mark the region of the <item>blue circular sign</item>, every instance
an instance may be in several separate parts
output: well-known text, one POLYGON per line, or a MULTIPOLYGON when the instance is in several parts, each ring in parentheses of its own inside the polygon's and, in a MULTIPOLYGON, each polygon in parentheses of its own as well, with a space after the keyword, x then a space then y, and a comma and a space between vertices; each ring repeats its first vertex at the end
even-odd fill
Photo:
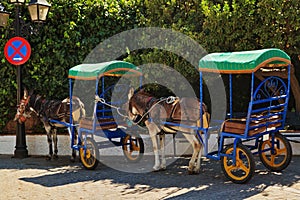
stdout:
POLYGON ((7 60, 12 64, 17 65, 21 65, 25 63, 29 58, 31 54, 31 48, 29 43, 26 39, 19 37, 13 37, 15 38, 11 38, 6 44, 4 50, 4 54, 7 60))

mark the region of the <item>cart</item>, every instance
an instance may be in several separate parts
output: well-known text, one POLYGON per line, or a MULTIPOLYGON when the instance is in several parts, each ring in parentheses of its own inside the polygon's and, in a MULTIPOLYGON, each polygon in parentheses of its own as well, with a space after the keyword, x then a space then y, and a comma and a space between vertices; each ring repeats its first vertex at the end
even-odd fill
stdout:
MULTIPOLYGON (((136 78, 141 84, 142 78, 142 74, 139 68, 130 63, 122 61, 111 61, 109 62, 91 64, 81 64, 74 67, 69 70, 69 78, 70 98, 72 103, 72 96, 76 93, 80 93, 80 98, 86 98, 85 105, 86 107, 92 107, 92 109, 88 110, 85 118, 81 120, 79 124, 72 125, 70 129, 71 148, 79 151, 80 160, 86 169, 95 169, 99 162, 99 148, 101 148, 101 143, 95 140, 95 136, 103 137, 108 139, 108 141, 116 146, 121 146, 125 157, 129 161, 136 162, 140 160, 144 152, 144 144, 137 127, 127 125, 122 114, 122 105, 128 100, 124 95, 131 85, 125 84, 117 84, 120 77, 129 79, 136 78), (117 98, 113 99, 112 94, 121 95, 117 98), (115 110, 117 114, 113 114, 115 110), (78 136, 75 135, 77 131, 78 136), (86 105, 87 104, 94 104, 92 105, 86 105)), ((72 116, 70 116, 70 124, 72 124, 72 116)), ((71 114, 72 112, 72 105, 70 105, 71 114)))
POLYGON ((218 140, 218 147, 216 151, 208 152, 208 146, 210 130, 216 127, 211 127, 206 130, 200 127, 197 131, 199 137, 203 143, 205 148, 205 155, 207 158, 221 161, 221 167, 224 174, 228 179, 235 183, 245 183, 251 179, 255 170, 255 166, 254 155, 258 155, 264 166, 270 170, 278 172, 286 168, 289 164, 292 158, 292 150, 290 142, 279 132, 284 129, 290 90, 290 67, 291 63, 290 58, 286 53, 278 49, 263 49, 261 50, 221 53, 214 53, 204 56, 199 62, 200 84, 200 101, 203 102, 203 91, 202 82, 204 73, 218 73, 225 77, 228 77, 229 88, 228 92, 229 100, 229 110, 224 121, 213 123, 218 119, 212 119, 212 123, 219 127, 218 140), (250 86, 250 94, 247 112, 242 115, 233 111, 234 97, 236 92, 232 85, 234 75, 245 76, 250 76, 250 83, 244 83, 250 86), (265 77, 264 81, 256 80, 255 73, 259 70, 279 71, 286 74, 286 80, 275 76, 265 77), (205 133, 201 135, 199 130, 205 133))

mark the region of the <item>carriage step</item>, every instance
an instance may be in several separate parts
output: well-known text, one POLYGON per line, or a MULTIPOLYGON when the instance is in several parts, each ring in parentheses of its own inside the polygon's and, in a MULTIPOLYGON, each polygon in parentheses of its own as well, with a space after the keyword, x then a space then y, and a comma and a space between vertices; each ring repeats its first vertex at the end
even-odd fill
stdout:
POLYGON ((72 149, 77 150, 78 150, 83 147, 80 145, 74 145, 73 144, 72 149))
POLYGON ((98 118, 98 121, 91 119, 87 118, 80 120, 79 128, 83 128, 91 130, 93 130, 93 128, 94 126, 96 131, 97 130, 101 130, 112 129, 117 128, 117 125, 113 118, 98 118), (93 125, 95 124, 95 126, 93 125))
POLYGON ((216 160, 220 160, 219 152, 218 151, 214 151, 209 153, 206 155, 207 158, 216 160))

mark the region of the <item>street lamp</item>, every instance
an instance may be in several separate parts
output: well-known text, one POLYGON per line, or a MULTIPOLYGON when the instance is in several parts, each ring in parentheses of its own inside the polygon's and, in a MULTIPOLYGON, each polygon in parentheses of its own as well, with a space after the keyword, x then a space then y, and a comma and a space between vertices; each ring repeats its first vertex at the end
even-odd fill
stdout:
POLYGON ((9 2, 17 5, 21 5, 25 3, 26 0, 10 0, 9 2))
MULTIPOLYGON (((31 0, 28 5, 28 9, 33 22, 44 22, 46 19, 48 13, 51 6, 46 0, 31 0)), ((25 125, 18 122, 17 123, 16 144, 14 154, 14 158, 24 158, 28 156, 28 152, 26 142, 25 125)), ((14 26, 15 36, 22 37, 24 33, 23 29, 27 28, 25 23, 23 19, 21 19, 20 6, 23 6, 26 2, 26 0, 9 0, 9 2, 15 5, 15 11, 14 26)), ((19 104, 21 100, 22 96, 22 65, 20 65, 16 67, 17 69, 17 104, 19 104)), ((9 13, 5 12, 3 7, 0 2, 0 26, 5 27, 8 23, 9 13)), ((32 34, 30 32, 26 34, 32 34)))
POLYGON ((31 20, 34 22, 42 22, 46 21, 47 15, 49 10, 51 6, 46 0, 33 0, 29 3, 28 7, 29 13, 30 11, 31 20))
POLYGON ((9 12, 4 11, 4 6, 1 5, 1 2, 0 5, 0 27, 4 27, 4 29, 7 25, 9 17, 9 12))

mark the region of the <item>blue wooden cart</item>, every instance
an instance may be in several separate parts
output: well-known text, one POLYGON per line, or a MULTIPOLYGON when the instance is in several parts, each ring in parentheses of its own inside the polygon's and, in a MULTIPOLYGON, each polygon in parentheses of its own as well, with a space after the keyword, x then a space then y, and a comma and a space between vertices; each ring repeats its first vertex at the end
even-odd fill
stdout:
MULTIPOLYGON (((80 98, 87 98, 87 102, 92 104, 93 109, 85 118, 81 120, 79 124, 71 126, 71 147, 79 151, 80 159, 83 165, 87 169, 95 169, 99 162, 99 148, 101 148, 101 144, 95 140, 95 136, 100 136, 108 139, 113 144, 117 146, 121 146, 126 159, 130 161, 136 162, 140 160, 144 152, 144 144, 137 127, 129 127, 124 119, 122 115, 122 106, 127 100, 126 96, 130 86, 127 84, 117 84, 119 77, 131 79, 136 77, 140 83, 142 79, 142 74, 139 68, 130 63, 121 61, 113 61, 109 62, 90 64, 81 64, 74 67, 69 70, 70 99, 72 103, 72 97, 76 91, 74 85, 83 80, 82 84, 89 83, 79 89, 81 94, 80 98), (93 90, 92 96, 86 97, 83 94, 89 90, 93 90), (121 95, 113 100, 112 95, 112 94, 121 95), (110 77, 117 77, 113 80, 108 80, 110 77), (76 138, 76 129, 78 133, 77 141, 76 138), (115 110, 118 114, 113 114, 115 110)), ((72 124, 72 115, 70 118, 70 124, 72 124)), ((71 114, 72 112, 72 105, 70 105, 71 114)))
MULTIPOLYGON (((291 63, 290 58, 286 53, 278 49, 262 49, 262 50, 222 53, 216 53, 208 54, 199 61, 200 83, 200 100, 203 101, 203 94, 202 81, 204 73, 217 73, 229 78, 229 105, 229 109, 225 121, 211 123, 215 124, 219 124, 220 129, 218 137, 218 151, 208 152, 208 147, 209 129, 204 130, 203 136, 197 131, 199 137, 202 140, 205 147, 205 157, 221 161, 221 167, 226 177, 236 183, 244 183, 250 180, 255 170, 255 164, 253 155, 257 154, 265 167, 273 171, 280 171, 286 168, 290 163, 292 156, 292 151, 290 142, 279 132, 284 129, 290 91, 290 67, 291 63), (248 102, 248 109, 243 117, 233 111, 234 97, 235 93, 240 91, 234 90, 232 82, 235 75, 244 76, 250 76, 250 83, 244 82, 245 86, 250 85, 251 90, 248 102), (283 79, 275 76, 265 77, 264 81, 256 80, 255 73, 259 70, 279 71, 286 74, 287 79, 283 79)), ((203 130, 200 126, 199 130, 203 130)))
MULTIPOLYGON (((167 125, 193 129, 204 146, 204 153, 207 158, 221 161, 221 167, 226 177, 234 183, 245 183, 251 179, 255 170, 254 155, 258 155, 263 164, 272 171, 282 171, 288 166, 292 158, 292 150, 290 142, 279 132, 284 129, 290 91, 290 57, 284 52, 278 49, 264 49, 260 50, 224 53, 216 53, 208 54, 199 61, 200 87, 200 103, 203 103, 203 73, 216 73, 228 76, 229 87, 228 94, 229 98, 228 113, 224 116, 225 120, 212 119, 211 124, 216 124, 216 126, 207 127, 203 120, 203 113, 202 106, 200 106, 200 120, 198 126, 192 126, 170 122, 162 122, 167 125), (250 76, 251 81, 247 83, 250 89, 247 112, 242 116, 234 112, 233 108, 235 92, 232 82, 235 75, 250 76), (286 79, 274 76, 266 77, 263 81, 255 79, 255 73, 259 70, 275 70, 286 74, 286 79), (210 130, 215 129, 219 128, 218 141, 218 149, 212 152, 208 152, 210 130)), ((73 89, 74 80, 90 80, 95 82, 95 89, 96 99, 92 116, 81 121, 80 125, 73 125, 71 133, 72 148, 79 150, 81 160, 85 168, 93 169, 98 165, 99 145, 94 139, 94 135, 106 136, 110 141, 114 138, 120 138, 119 142, 114 143, 123 147, 125 157, 132 161, 138 161, 144 151, 144 145, 135 126, 127 127, 126 123, 116 123, 116 116, 111 115, 113 108, 118 110, 124 101, 112 102, 105 101, 105 95, 112 89, 116 89, 115 84, 105 88, 104 81, 105 77, 141 77, 141 71, 132 64, 120 61, 94 64, 84 64, 73 67, 69 72, 70 84, 70 99, 73 95, 73 89), (76 145, 75 134, 76 126, 78 130, 78 137, 76 145)), ((125 94, 126 88, 120 90, 125 94)))

